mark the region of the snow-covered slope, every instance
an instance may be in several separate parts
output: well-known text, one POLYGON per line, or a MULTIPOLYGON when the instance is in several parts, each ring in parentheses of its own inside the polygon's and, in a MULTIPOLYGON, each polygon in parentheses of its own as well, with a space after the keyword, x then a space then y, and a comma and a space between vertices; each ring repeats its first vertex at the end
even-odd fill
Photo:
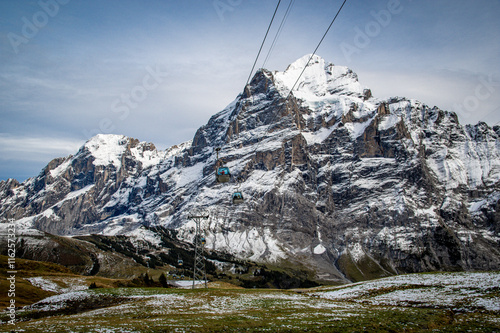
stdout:
POLYGON ((177 229, 180 237, 188 241, 193 239, 194 222, 187 217, 194 212, 205 211, 211 215, 204 225, 208 248, 255 260, 277 262, 285 260, 314 269, 319 280, 359 280, 408 272, 439 270, 476 269, 500 269, 500 231, 498 219, 500 192, 500 127, 491 128, 485 123, 461 126, 455 114, 407 98, 376 99, 349 68, 328 63, 315 55, 289 97, 285 100, 310 56, 305 56, 289 66, 285 72, 258 71, 245 91, 197 131, 192 141, 158 152, 153 145, 119 135, 100 135, 91 139, 75 155, 50 162, 40 175, 21 184, 13 180, 0 183, 0 217, 53 233, 67 235, 93 233, 131 234, 142 225, 158 225, 177 229), (221 147, 220 156, 234 175, 230 183, 219 184, 215 182, 216 147, 221 147), (231 194, 240 190, 245 196, 245 204, 232 205, 231 194))
POLYGON ((403 275, 338 287, 326 291, 314 293, 317 297, 338 301, 348 301, 366 305, 387 306, 397 306, 421 308, 452 308, 456 311, 465 312, 472 312, 479 309, 494 312, 500 311, 500 297, 489 293, 497 288, 500 283, 500 275, 496 272, 472 272, 470 273, 447 273, 403 275))

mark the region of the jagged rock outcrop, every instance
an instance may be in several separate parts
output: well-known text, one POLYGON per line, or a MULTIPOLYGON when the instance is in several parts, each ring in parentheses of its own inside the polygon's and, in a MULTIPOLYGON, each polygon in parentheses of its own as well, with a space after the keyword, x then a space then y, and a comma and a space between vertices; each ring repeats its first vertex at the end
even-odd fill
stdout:
POLYGON ((197 131, 191 141, 162 152, 157 151, 154 146, 121 136, 100 135, 90 140, 76 155, 50 162, 40 175, 21 184, 13 180, 0 183, 0 216, 56 234, 127 233, 141 225, 160 225, 178 229, 180 237, 190 241, 194 224, 187 217, 195 209, 210 212, 210 218, 205 228, 208 247, 255 260, 278 262, 284 260, 316 270, 318 280, 333 281, 359 280, 400 273, 440 270, 500 270, 500 229, 499 225, 500 185, 500 127, 491 128, 485 123, 464 126, 459 123, 456 115, 406 98, 377 99, 358 82, 356 74, 347 68, 330 64, 315 55, 288 100, 289 91, 308 60, 308 56, 295 62, 284 72, 259 71, 244 92, 197 131), (220 184, 215 183, 214 169, 216 162, 215 147, 221 147, 220 156, 234 175, 232 183, 220 184), (230 195, 239 188, 246 198, 244 205, 233 206, 230 195), (234 180, 235 176, 243 178, 239 185, 234 180))
POLYGON ((37 177, 29 179, 21 185, 15 179, 0 183, 0 199, 2 203, 0 210, 1 218, 18 220, 31 216, 36 216, 31 220, 34 227, 47 232, 62 235, 79 234, 82 228, 90 232, 103 230, 91 228, 92 224, 109 216, 113 216, 114 211, 104 208, 110 199, 110 194, 115 193, 121 186, 126 181, 141 174, 144 166, 150 165, 160 159, 155 147, 149 143, 141 143, 136 139, 129 138, 122 135, 98 135, 90 140, 73 156, 55 159, 48 164, 37 177))

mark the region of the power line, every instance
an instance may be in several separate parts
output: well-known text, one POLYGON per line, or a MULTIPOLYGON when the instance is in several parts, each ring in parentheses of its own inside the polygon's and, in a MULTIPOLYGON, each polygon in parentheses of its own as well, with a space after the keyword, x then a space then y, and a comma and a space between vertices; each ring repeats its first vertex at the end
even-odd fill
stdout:
POLYGON ((265 35, 259 50, 253 65, 245 86, 245 88, 248 84, 250 80, 254 69, 259 57, 264 44, 270 29, 274 19, 277 11, 279 7, 281 0, 279 0, 277 5, 276 7, 270 23, 268 27, 265 35))

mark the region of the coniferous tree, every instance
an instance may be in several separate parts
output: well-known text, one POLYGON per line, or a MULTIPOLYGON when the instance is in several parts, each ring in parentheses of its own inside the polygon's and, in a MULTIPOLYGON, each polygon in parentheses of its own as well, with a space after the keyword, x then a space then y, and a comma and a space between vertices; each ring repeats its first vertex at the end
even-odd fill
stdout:
POLYGON ((159 278, 159 282, 164 288, 168 287, 167 280, 167 279, 164 273, 162 273, 159 278))
POLYGON ((153 281, 152 282, 152 278, 149 277, 148 273, 145 273, 143 277, 144 284, 147 286, 150 286, 151 285, 153 281))

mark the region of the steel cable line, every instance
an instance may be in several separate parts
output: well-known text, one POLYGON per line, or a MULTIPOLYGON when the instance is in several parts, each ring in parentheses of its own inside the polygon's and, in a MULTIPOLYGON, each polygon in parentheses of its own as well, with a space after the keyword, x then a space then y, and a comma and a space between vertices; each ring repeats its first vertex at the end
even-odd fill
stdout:
POLYGON ((280 4, 281 0, 279 0, 277 5, 276 7, 270 23, 268 27, 265 35, 259 50, 253 65, 245 86, 245 88, 248 84, 250 80, 254 69, 259 57, 263 47, 268 34, 275 17, 276 14, 280 4))
MULTIPOLYGON (((283 107, 286 107, 288 100, 292 94, 293 90, 299 81, 305 70, 314 56, 337 18, 344 6, 347 1, 348 0, 344 0, 342 4, 328 27, 322 37, 315 49, 313 53, 310 57, 304 68, 296 80, 294 84, 290 90, 284 102, 274 115, 273 119, 277 117, 283 107)), ((251 71, 246 83, 245 88, 247 87, 259 56, 275 16, 279 6, 281 0, 280 0, 276 8, 266 33, 251 71)), ((263 142, 261 140, 256 146, 252 153, 254 155, 263 142)), ((270 131, 271 126, 269 126, 265 133, 266 134, 270 131)))
POLYGON ((286 102, 292 93, 293 90, 297 84, 314 56, 328 33, 331 27, 337 18, 341 11, 347 1, 348 0, 344 0, 342 4, 337 13, 328 27, 326 31, 320 41, 311 55, 308 61, 304 67, 304 68, 298 77, 291 89, 285 101, 286 102))
MULTIPOLYGON (((244 87, 244 92, 249 83, 256 64, 266 40, 271 27, 279 7, 281 2, 281 0, 279 0, 277 4, 270 22, 268 26, 267 30, 260 47, 257 55, 254 62, 251 70, 244 87)), ((251 96, 250 89, 249 91, 249 92, 251 96)), ((252 99, 253 101, 253 97, 252 95, 252 99)))
POLYGON ((290 11, 294 4, 295 0, 290 0, 290 2, 288 6, 278 29, 272 43, 270 48, 263 63, 262 68, 265 68, 265 66, 276 44, 278 38, 281 33, 290 11))
MULTIPOLYGON (((279 7, 281 2, 281 0, 279 0, 277 4, 270 22, 258 52, 249 75, 246 83, 244 87, 244 92, 249 83, 256 64, 266 40, 271 27, 279 7)), ((218 156, 217 155, 217 160, 219 160, 218 156)), ((249 90, 250 96, 251 94, 249 90)), ((253 97, 252 95, 252 99, 253 101, 253 97)))
MULTIPOLYGON (((271 27, 279 7, 281 2, 281 0, 279 0, 277 4, 270 22, 265 35, 262 42, 257 55, 254 62, 251 70, 246 83, 244 87, 244 91, 245 90, 249 83, 256 64, 266 40, 271 27)), ((215 163, 218 163, 219 159, 217 153, 217 162, 215 163)), ((216 172, 217 174, 217 169, 216 172)))
MULTIPOLYGON (((344 0, 330 24, 323 35, 321 39, 314 50, 305 66, 304 67, 302 71, 297 78, 294 84, 291 88, 281 108, 276 111, 279 111, 275 113, 273 120, 279 113, 283 107, 286 107, 286 102, 287 104, 288 100, 292 94, 295 87, 308 66, 310 62, 316 53, 326 36, 342 10, 347 0, 344 0)), ((259 142, 253 152, 254 155, 255 153, 261 144, 261 142, 259 142)), ((265 133, 266 135, 269 130, 269 127, 268 129, 265 133)))
MULTIPOLYGON (((281 2, 281 0, 279 0, 274 11, 273 15, 269 24, 262 42, 257 55, 254 62, 246 83, 245 86, 244 91, 245 91, 251 78, 254 69, 259 57, 266 40, 271 27, 279 7, 281 2)), ((223 164, 222 157, 220 160, 218 151, 222 150, 219 146, 215 149, 217 150, 216 169, 216 175, 218 183, 219 181, 219 177, 217 169, 223 166, 223 164)), ((227 176, 230 177, 229 170, 228 171, 227 176)), ((225 180, 221 182, 226 182, 229 180, 225 180)))
MULTIPOLYGON (((318 44, 314 50, 300 74, 291 88, 284 102, 274 115, 273 120, 278 116, 282 108, 286 106, 288 100, 292 94, 293 90, 297 84, 314 56, 325 38, 333 24, 337 18, 344 6, 347 1, 348 0, 344 0, 338 11, 325 32, 322 37, 318 44)), ((263 141, 260 141, 256 146, 252 154, 252 155, 256 154, 257 150, 261 145, 263 141)), ((271 126, 269 126, 265 133, 266 134, 270 131, 271 126)), ((301 132, 300 123, 298 123, 297 126, 301 132)), ((283 213, 282 211, 281 222, 283 221, 283 213)))

